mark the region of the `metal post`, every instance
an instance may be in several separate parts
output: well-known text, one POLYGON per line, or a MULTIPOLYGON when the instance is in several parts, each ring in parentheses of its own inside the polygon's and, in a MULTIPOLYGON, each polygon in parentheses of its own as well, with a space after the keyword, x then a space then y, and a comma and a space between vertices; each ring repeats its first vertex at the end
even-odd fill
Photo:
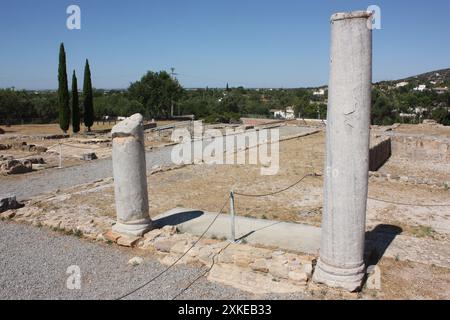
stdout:
POLYGON ((61 170, 62 166, 62 145, 63 144, 59 143, 59 167, 61 170))
POLYGON ((230 235, 230 240, 231 242, 235 242, 236 241, 235 232, 235 214, 234 197, 234 193, 232 190, 230 193, 230 228, 231 226, 230 235))

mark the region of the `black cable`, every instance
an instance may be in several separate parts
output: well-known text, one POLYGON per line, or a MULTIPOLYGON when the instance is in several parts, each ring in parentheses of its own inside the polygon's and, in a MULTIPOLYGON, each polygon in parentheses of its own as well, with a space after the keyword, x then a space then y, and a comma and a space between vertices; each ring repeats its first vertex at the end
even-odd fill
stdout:
POLYGON ((307 177, 312 176, 318 176, 315 174, 307 174, 302 177, 302 178, 291 185, 287 187, 277 191, 266 194, 245 194, 237 192, 234 192, 235 196, 236 195, 247 197, 263 197, 273 195, 284 192, 285 191, 295 186, 301 182, 307 177))
POLYGON ((115 299, 116 300, 120 300, 138 291, 157 279, 164 274, 174 266, 201 240, 214 223, 222 212, 227 204, 229 199, 229 197, 228 196, 224 204, 220 210, 206 229, 187 251, 182 254, 179 258, 165 269, 159 273, 151 279, 135 289, 115 299))
POLYGON ((191 282, 190 282, 188 286, 187 286, 175 296, 170 300, 174 300, 176 299, 180 296, 186 291, 194 284, 200 279, 204 276, 212 269, 215 264, 215 260, 214 260, 216 257, 217 256, 228 248, 232 243, 230 242, 223 248, 213 256, 211 266, 204 272, 196 278, 191 282))
POLYGON ((372 198, 374 197, 369 197, 367 198, 376 201, 392 204, 406 206, 425 207, 450 207, 450 204, 415 204, 399 202, 391 201, 382 199, 372 198))

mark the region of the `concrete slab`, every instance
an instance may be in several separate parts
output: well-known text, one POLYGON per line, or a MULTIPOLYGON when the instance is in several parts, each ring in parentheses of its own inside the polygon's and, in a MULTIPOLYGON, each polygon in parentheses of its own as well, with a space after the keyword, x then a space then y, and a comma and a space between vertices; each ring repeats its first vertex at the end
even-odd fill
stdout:
MULTIPOLYGON (((450 247, 446 241, 441 241, 425 238, 417 238, 401 234, 402 230, 396 226, 382 224, 365 233, 366 251, 366 259, 371 259, 366 263, 376 264, 381 257, 387 257, 402 261, 411 261, 450 269, 450 247)), ((310 254, 317 256, 320 248, 320 240, 321 228, 301 224, 236 216, 236 238, 245 239, 248 244, 267 246, 289 251, 310 254)), ((153 226, 159 228, 168 225, 177 226, 179 231, 199 236, 203 233, 217 214, 199 210, 183 208, 175 208, 155 217, 153 226)), ((230 215, 221 213, 204 237, 229 238, 230 232, 230 215)))
MULTIPOLYGON (((321 229, 317 227, 293 223, 259 219, 236 216, 235 222, 237 239, 245 239, 247 243, 272 247, 276 247, 285 250, 313 254, 317 254, 320 246, 320 237, 321 229)), ((192 209, 180 208, 175 208, 155 217, 154 224, 157 228, 166 225, 176 225, 180 231, 200 236, 213 220, 216 214, 192 209)), ((229 238, 230 232, 230 216, 226 214, 221 214, 205 235, 208 237, 229 238)))

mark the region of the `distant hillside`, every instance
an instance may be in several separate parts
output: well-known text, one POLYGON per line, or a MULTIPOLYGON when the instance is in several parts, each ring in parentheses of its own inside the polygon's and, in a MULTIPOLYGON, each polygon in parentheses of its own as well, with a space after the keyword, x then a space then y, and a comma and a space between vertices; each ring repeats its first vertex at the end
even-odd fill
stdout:
POLYGON ((412 85, 418 85, 423 84, 428 86, 426 87, 441 87, 450 86, 450 68, 445 69, 437 70, 409 77, 401 79, 388 81, 380 81, 374 85, 398 85, 396 84, 407 82, 412 85))

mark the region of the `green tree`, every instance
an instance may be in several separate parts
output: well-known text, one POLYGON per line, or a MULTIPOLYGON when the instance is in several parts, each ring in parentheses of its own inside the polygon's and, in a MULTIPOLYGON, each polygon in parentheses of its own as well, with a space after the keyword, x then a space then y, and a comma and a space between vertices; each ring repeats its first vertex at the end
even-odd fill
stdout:
POLYGON ((80 131, 80 122, 79 105, 78 88, 76 74, 74 69, 72 79, 72 129, 74 133, 76 133, 80 131))
POLYGON ((372 92, 372 96, 371 119, 371 123, 377 125, 391 125, 396 122, 398 118, 393 107, 393 103, 392 98, 387 96, 381 91, 375 88, 372 92))
POLYGON ((69 128, 70 122, 70 118, 69 95, 67 78, 66 65, 66 57, 64 45, 65 44, 61 43, 60 48, 59 56, 58 79, 58 95, 59 117, 59 121, 60 127, 65 134, 69 128))
POLYGON ((170 115, 172 100, 175 106, 183 95, 183 90, 177 79, 172 78, 166 71, 155 72, 149 71, 138 81, 131 84, 128 90, 129 96, 142 104, 146 111, 145 116, 152 117, 163 117, 168 118, 170 115))
POLYGON ((90 68, 88 60, 86 58, 86 62, 84 72, 83 95, 84 118, 84 124, 88 129, 89 133, 91 130, 91 128, 94 122, 94 115, 93 94, 90 68))
POLYGON ((439 108, 437 108, 432 111, 432 118, 438 122, 439 123, 446 126, 450 126, 450 113, 447 108, 441 107, 439 108))

